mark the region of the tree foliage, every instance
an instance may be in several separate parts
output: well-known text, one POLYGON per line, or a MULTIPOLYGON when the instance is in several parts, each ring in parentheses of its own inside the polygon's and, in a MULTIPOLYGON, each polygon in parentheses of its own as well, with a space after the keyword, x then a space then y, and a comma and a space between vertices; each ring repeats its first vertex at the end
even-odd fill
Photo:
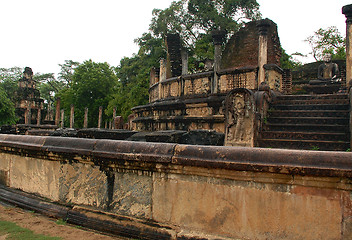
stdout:
POLYGON ((0 126, 10 124, 14 124, 16 121, 15 111, 14 104, 11 100, 12 99, 8 98, 6 91, 0 86, 0 126))
POLYGON ((166 55, 165 49, 163 43, 163 39, 154 37, 149 33, 145 33, 142 37, 135 40, 135 42, 140 46, 138 53, 130 58, 126 57, 121 60, 119 65, 116 69, 117 78, 119 79, 113 98, 109 103, 109 106, 106 112, 111 117, 114 107, 117 107, 117 114, 122 116, 126 120, 129 114, 131 114, 131 108, 135 106, 146 104, 148 102, 149 94, 148 92, 149 86, 150 71, 152 67, 159 67, 159 60, 166 55))
POLYGON ((63 64, 59 64, 59 65, 61 68, 61 70, 59 74, 58 79, 62 82, 64 82, 67 86, 70 82, 71 83, 74 71, 75 68, 80 65, 80 63, 72 60, 65 60, 65 63, 63 64))
POLYGON ((254 0, 245 0, 241 1, 235 0, 182 0, 178 1, 174 1, 169 8, 164 10, 158 9, 153 9, 153 18, 150 26, 150 30, 154 36, 164 36, 168 33, 179 33, 187 47, 193 48, 196 42, 204 37, 204 34, 209 34, 213 30, 218 29, 225 30, 230 33, 236 32, 243 22, 250 20, 256 19, 260 17, 259 10, 259 4, 254 0))
MULTIPOLYGON (((75 108, 75 127, 83 127, 84 113, 86 106, 89 110, 88 127, 97 127, 99 108, 101 106, 106 109, 111 96, 115 89, 117 79, 113 69, 106 63, 97 63, 89 60, 84 62, 75 68, 72 77, 72 81, 69 83, 69 87, 61 91, 59 95, 61 98, 66 115, 68 120, 71 104, 73 104, 75 108)), ((102 119, 106 120, 108 118, 104 115, 102 119)), ((66 120, 66 127, 68 123, 66 120)))
POLYGON ((335 26, 331 26, 326 29, 321 28, 314 32, 314 34, 308 37, 305 41, 309 43, 312 49, 311 53, 317 62, 323 60, 323 56, 327 53, 331 54, 333 59, 345 59, 346 53, 345 38, 343 37, 335 26))
POLYGON ((281 68, 286 69, 295 69, 297 67, 302 65, 302 63, 295 59, 294 59, 292 55, 298 55, 302 56, 303 55, 299 53, 295 53, 291 55, 287 54, 285 50, 282 48, 281 47, 282 52, 281 59, 280 57, 280 62, 281 68))
POLYGON ((0 68, 0 86, 4 91, 10 99, 14 100, 15 92, 17 91, 18 85, 18 80, 22 78, 23 72, 23 68, 17 67, 14 67, 10 68, 0 68))

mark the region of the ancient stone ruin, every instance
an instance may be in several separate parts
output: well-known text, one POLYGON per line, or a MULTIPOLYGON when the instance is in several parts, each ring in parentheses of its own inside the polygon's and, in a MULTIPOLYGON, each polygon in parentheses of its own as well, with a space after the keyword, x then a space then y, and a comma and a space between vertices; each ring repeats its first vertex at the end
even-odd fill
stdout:
POLYGON ((42 117, 43 106, 44 100, 40 98, 40 93, 38 89, 36 89, 36 84, 33 78, 33 73, 32 68, 26 67, 23 73, 23 77, 19 80, 18 85, 18 89, 16 95, 16 114, 19 118, 18 123, 23 124, 28 124, 26 125, 35 124, 40 125, 42 117))
MULTIPOLYGON (((190 75, 184 73, 187 58, 178 44, 161 64, 160 69, 151 70, 150 104, 134 108, 137 119, 129 118, 128 124, 146 132, 125 131, 124 137, 134 141, 115 141, 104 139, 108 134, 110 139, 121 140, 121 134, 100 129, 102 123, 100 117, 97 130, 81 129, 80 138, 63 138, 48 136, 23 136, 0 133, 0 200, 4 202, 107 234, 135 239, 168 239, 172 240, 219 239, 352 239, 352 154, 345 149, 350 146, 352 63, 350 37, 352 33, 352 4, 341 9, 347 18, 347 53, 346 66, 340 75, 341 85, 338 90, 322 94, 317 92, 291 95, 291 72, 281 69, 277 62, 278 55, 266 51, 271 47, 278 49, 278 40, 273 23, 267 20, 246 24, 253 30, 244 28, 238 33, 243 41, 250 36, 258 38, 257 56, 246 63, 255 65, 239 66, 241 53, 235 54, 225 70, 221 64, 221 44, 224 36, 222 31, 213 32, 215 51, 213 70, 190 75), (340 150, 344 151, 303 151, 270 148, 286 148, 340 150), (224 139, 227 146, 200 146, 204 144, 223 145, 224 139), (251 148, 242 146, 260 146, 263 148, 251 148), (134 142, 139 139, 150 142, 134 142), (198 142, 201 135, 204 142, 198 142)), ((308 82, 317 78, 319 62, 311 79, 307 77, 306 86, 313 85, 308 82)), ((123 125, 114 112, 115 129, 123 125)), ((334 71, 324 73, 329 81, 333 80, 334 71)), ((74 124, 74 105, 71 109, 71 124, 74 124)), ((248 40, 248 49, 253 50, 255 46, 248 40)), ((229 42, 237 52, 235 45, 237 39, 229 42)), ((324 87, 331 89, 327 82, 323 82, 324 87)), ((56 122, 61 108, 57 107, 56 122)))
POLYGON ((135 107, 133 110, 136 116, 135 122, 137 131, 154 131, 177 130, 185 131, 200 130, 212 130, 226 135, 225 141, 227 145, 254 146, 255 133, 254 128, 260 120, 255 113, 260 110, 259 108, 265 106, 255 106, 255 99, 260 96, 268 98, 275 92, 282 92, 290 86, 290 79, 286 80, 288 73, 280 68, 281 49, 276 24, 268 19, 250 22, 231 38, 222 51, 226 32, 217 30, 212 32, 215 47, 213 69, 204 72, 193 74, 181 74, 182 66, 186 65, 185 60, 181 58, 181 50, 179 37, 172 35, 166 37, 168 61, 162 60, 160 64, 160 69, 152 69, 150 83, 150 101, 148 105, 135 107), (241 88, 249 91, 237 91, 234 97, 226 95, 234 94, 233 90, 241 88), (258 94, 262 91, 266 91, 268 95, 258 94), (251 123, 247 123, 248 118, 251 123))
POLYGON ((341 66, 343 75, 339 73, 337 64, 328 59, 314 70, 314 77, 309 78, 308 82, 304 85, 305 95, 289 95, 292 91, 292 70, 280 68, 281 47, 276 24, 267 18, 262 20, 249 22, 235 34, 231 38, 224 47, 225 32, 218 30, 212 32, 214 47, 214 61, 211 69, 194 74, 187 74, 184 69, 187 65, 186 58, 182 58, 182 48, 179 37, 174 34, 166 36, 167 60, 161 59, 160 68, 151 70, 149 104, 132 108, 136 117, 133 130, 145 132, 159 131, 167 135, 173 134, 175 136, 183 131, 189 132, 196 131, 206 131, 224 135, 224 146, 270 147, 325 150, 340 150, 344 151, 350 149, 349 100, 346 88, 346 80, 348 67, 341 66))

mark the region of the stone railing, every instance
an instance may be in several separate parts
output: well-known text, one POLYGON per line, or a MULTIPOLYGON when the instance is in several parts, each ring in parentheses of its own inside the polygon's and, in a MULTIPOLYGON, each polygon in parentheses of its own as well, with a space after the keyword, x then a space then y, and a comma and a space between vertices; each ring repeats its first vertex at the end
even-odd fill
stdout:
MULTIPOLYGON (((150 102, 152 102, 163 99, 168 99, 183 96, 198 96, 217 93, 223 94, 227 93, 236 88, 244 88, 252 90, 258 90, 258 67, 252 66, 253 67, 248 67, 236 69, 227 69, 218 71, 217 74, 219 83, 217 84, 213 83, 214 79, 214 72, 212 71, 205 72, 187 75, 183 75, 179 77, 170 78, 160 82, 157 82, 151 86, 149 90, 150 102), (217 86, 217 90, 213 89, 217 86)), ((284 72, 281 68, 274 64, 264 64, 265 74, 265 81, 269 84, 270 89, 281 92, 287 88, 289 83, 283 82, 283 76, 284 72), (287 84, 284 87, 283 84, 287 84)))
MULTIPOLYGON (((89 139, 82 139, 9 135, 0 135, 0 183, 14 189, 18 189, 71 207, 68 214, 62 215, 69 220, 76 216, 84 227, 90 222, 96 229, 105 224, 110 231, 117 229, 126 236, 141 239, 325 239, 349 239, 352 233, 352 187, 350 179, 352 178, 352 153, 344 152, 326 152, 236 147, 218 147, 89 139)), ((32 203, 23 194, 12 202, 28 206, 32 203)), ((0 190, 0 200, 11 201, 12 197, 0 190)), ((50 214, 58 213, 61 208, 55 207, 50 214)), ((42 210, 47 205, 40 202, 39 206, 42 210)))

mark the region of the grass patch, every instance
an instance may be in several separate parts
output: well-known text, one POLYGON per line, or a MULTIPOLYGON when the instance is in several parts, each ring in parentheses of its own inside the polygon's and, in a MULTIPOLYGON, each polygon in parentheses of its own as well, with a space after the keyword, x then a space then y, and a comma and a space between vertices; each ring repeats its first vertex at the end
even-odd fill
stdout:
POLYGON ((62 219, 58 219, 56 222, 56 224, 61 225, 65 225, 68 223, 66 221, 62 219))
POLYGON ((30 240, 60 240, 63 238, 57 237, 52 237, 33 233, 31 230, 23 228, 19 226, 14 223, 6 221, 0 221, 0 235, 4 235, 8 234, 7 238, 5 239, 10 240, 21 240, 25 239, 30 240))
POLYGON ((319 151, 321 149, 317 146, 312 146, 312 149, 311 150, 315 151, 319 151))

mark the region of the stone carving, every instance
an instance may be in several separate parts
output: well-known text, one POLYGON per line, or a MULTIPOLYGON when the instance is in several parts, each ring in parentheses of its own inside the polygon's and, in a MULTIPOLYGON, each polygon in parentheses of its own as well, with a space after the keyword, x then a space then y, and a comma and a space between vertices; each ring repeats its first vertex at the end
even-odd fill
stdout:
POLYGON ((309 83, 312 85, 328 84, 337 82, 339 81, 338 77, 339 73, 338 65, 336 63, 332 63, 331 54, 326 54, 324 57, 324 63, 319 66, 318 69, 318 79, 316 80, 311 80, 309 83))
POLYGON ((249 90, 241 88, 237 88, 230 92, 227 96, 225 102, 225 146, 253 146, 253 138, 254 116, 255 118, 254 109, 255 109, 253 93, 249 90))

